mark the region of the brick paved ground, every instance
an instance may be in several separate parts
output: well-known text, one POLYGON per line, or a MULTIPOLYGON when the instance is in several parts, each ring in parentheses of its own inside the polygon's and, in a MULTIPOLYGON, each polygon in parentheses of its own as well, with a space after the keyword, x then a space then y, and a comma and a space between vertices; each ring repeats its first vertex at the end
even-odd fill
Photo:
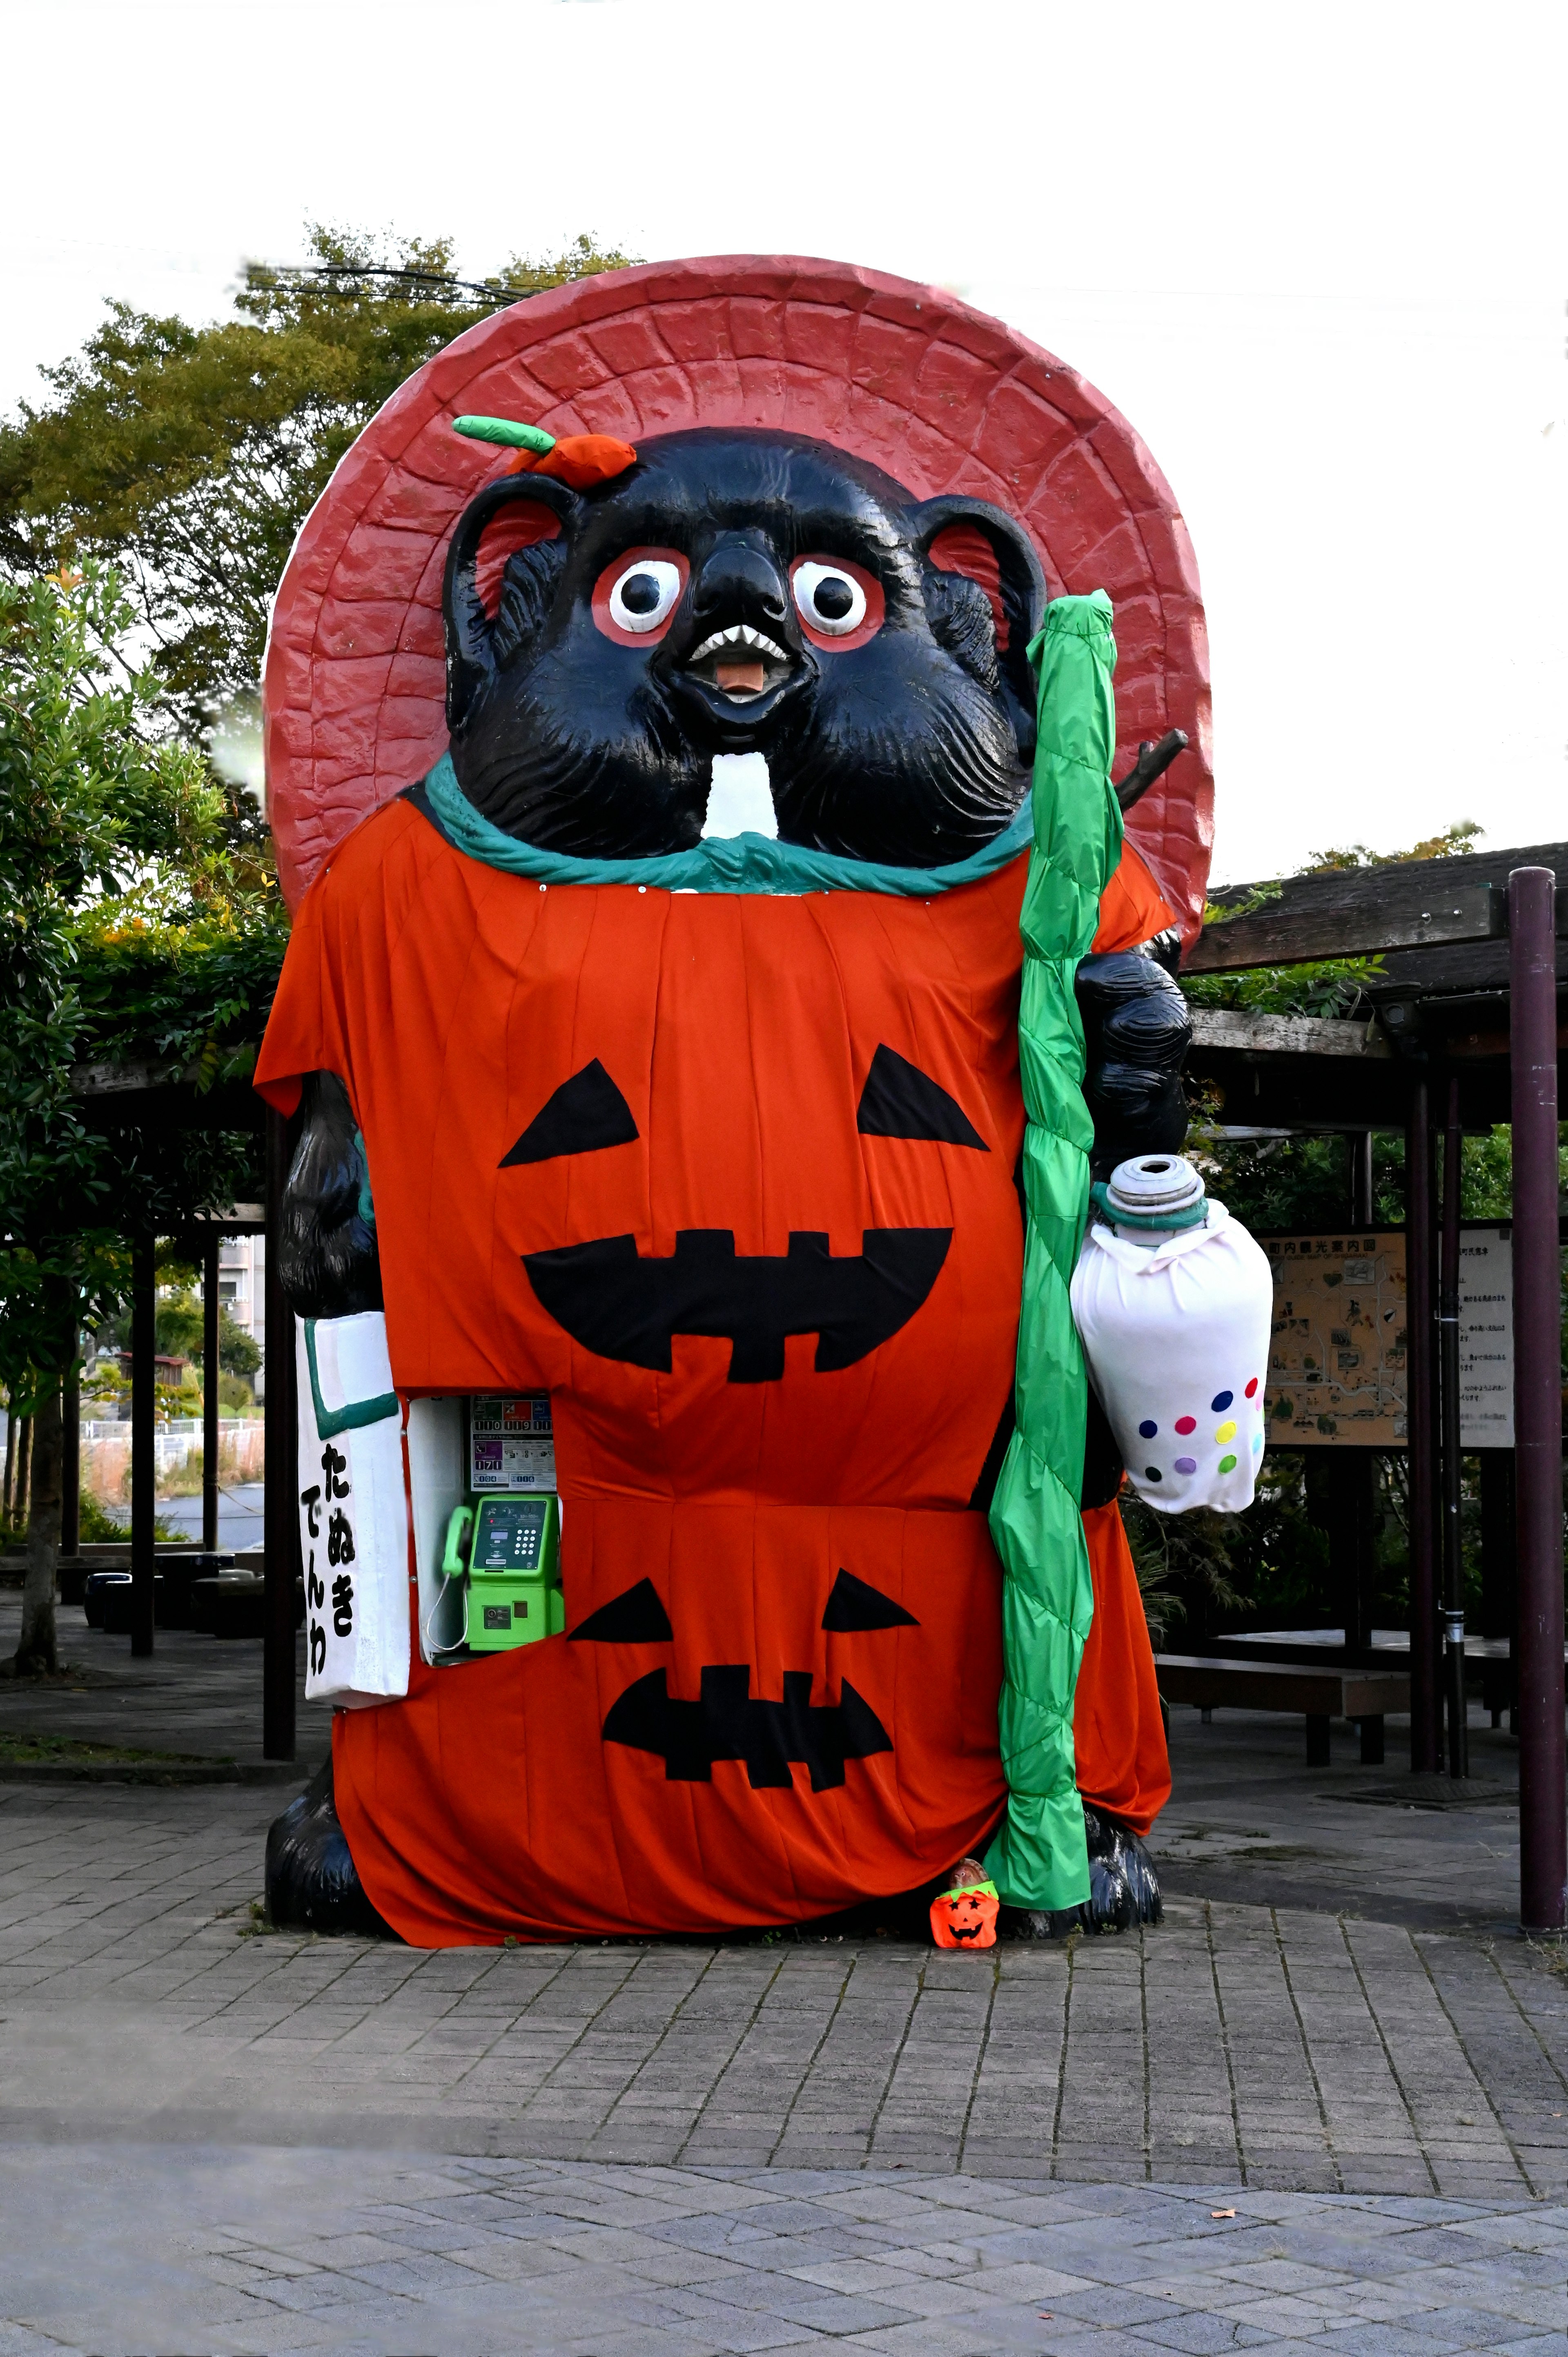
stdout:
POLYGON ((488 2352, 551 2352, 551 2357, 708 2357, 729 2352, 853 2350, 977 2357, 1024 2350, 1076 2357, 1166 2357, 1166 2352, 1330 2351, 1337 2357, 1433 2357, 1484 2349, 1504 2357, 1561 2357, 1567 2320, 1568 2210, 1549 2206, 1148 2187, 1037 2185, 907 2170, 733 2172, 224 2147, 70 2147, 0 2151, 0 2245, 6 2245, 5 2357, 135 2352, 354 2351, 370 2357, 488 2357, 488 2352))
MULTIPOLYGON (((540 2350, 621 2357, 841 2344, 892 2351, 1091 2350, 1094 2357, 1310 2343, 1358 2357, 1477 2348, 1568 2356, 1568 1979, 1558 1957, 1508 1929, 1518 1869, 1508 1738, 1477 1729, 1478 1806, 1417 1813, 1359 1798, 1400 1771, 1302 1766, 1299 1726, 1176 1717, 1177 1794, 1159 1834, 1171 1904, 1165 1927, 1139 1937, 950 1956, 889 1939, 420 1953, 254 1931, 264 1826, 285 1796, 274 1790, 0 1784, 0 2357, 25 2351, 540 2350)), ((200 1679, 209 1738, 250 1703, 248 1648, 189 1640, 134 1675, 108 1640, 72 1708, 75 1733, 166 1741, 196 1721, 181 1693, 200 1679)), ((55 1693, 0 1695, 0 1725, 54 1725, 55 1693)))
POLYGON ((248 1933, 271 1792, 12 1787, 0 1792, 0 2072, 10 2134, 349 2143, 528 2158, 752 2168, 890 2166, 1076 2179, 1230 2181, 1258 2187, 1514 2200, 1568 2191, 1568 1985, 1548 1953, 1514 1937, 1419 1931, 1319 1913, 1176 1898, 1155 1932, 956 1956, 890 1940, 413 1951, 394 1944, 248 1933))
MULTIPOLYGON (((133 1661, 127 1638, 89 1629, 80 1608, 57 1608, 59 1653, 73 1673, 42 1689, 29 1682, 0 1682, 0 1734, 27 1733, 228 1759, 252 1766, 262 1763, 262 1646, 259 1640, 223 1640, 186 1631, 157 1631, 151 1658, 133 1661)), ((304 1635, 298 1641, 297 1749, 302 1771, 317 1765, 329 1745, 330 1706, 304 1702, 304 1635)), ((14 1654, 20 1629, 20 1595, 15 1588, 0 1588, 0 1662, 14 1654)))

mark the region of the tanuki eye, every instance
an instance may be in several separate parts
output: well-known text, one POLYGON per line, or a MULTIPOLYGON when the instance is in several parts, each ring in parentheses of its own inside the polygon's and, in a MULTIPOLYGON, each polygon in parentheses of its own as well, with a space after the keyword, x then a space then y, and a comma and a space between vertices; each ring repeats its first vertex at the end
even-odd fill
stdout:
POLYGON ((620 629, 640 636, 651 632, 665 621, 682 594, 682 576, 677 565, 660 559, 641 558, 628 567, 614 583, 608 600, 609 616, 620 629))
POLYGON ((798 608, 805 622, 829 637, 845 636, 857 630, 865 618, 868 604, 864 587, 848 571, 808 558, 794 569, 793 588, 798 608))

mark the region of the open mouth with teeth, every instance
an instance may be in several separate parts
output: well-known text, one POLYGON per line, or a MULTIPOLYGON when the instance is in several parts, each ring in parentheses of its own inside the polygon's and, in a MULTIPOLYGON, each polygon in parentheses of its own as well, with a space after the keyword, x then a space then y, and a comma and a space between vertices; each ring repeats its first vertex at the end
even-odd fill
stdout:
POLYGON ((795 667, 790 654, 774 640, 750 625, 737 624, 714 632, 702 641, 686 662, 687 672, 736 705, 746 705, 763 695, 787 680, 795 667))

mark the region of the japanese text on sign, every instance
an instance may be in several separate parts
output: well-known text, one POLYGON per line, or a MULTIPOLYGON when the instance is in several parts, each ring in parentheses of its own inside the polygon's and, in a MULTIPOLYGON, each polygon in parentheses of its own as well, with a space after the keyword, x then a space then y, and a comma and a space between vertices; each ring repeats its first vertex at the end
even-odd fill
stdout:
MULTIPOLYGON (((328 1603, 328 1586, 317 1567, 317 1541, 321 1540, 328 1567, 347 1566, 355 1560, 356 1549, 353 1524, 347 1503, 351 1494, 346 1455, 327 1442, 320 1458, 322 1480, 299 1492, 306 1518, 306 1582, 308 1655, 311 1674, 319 1676, 326 1666, 328 1632, 324 1615, 328 1603)), ((343 1567, 331 1585, 331 1620, 333 1632, 341 1640, 353 1634, 354 1591, 351 1575, 343 1567)))

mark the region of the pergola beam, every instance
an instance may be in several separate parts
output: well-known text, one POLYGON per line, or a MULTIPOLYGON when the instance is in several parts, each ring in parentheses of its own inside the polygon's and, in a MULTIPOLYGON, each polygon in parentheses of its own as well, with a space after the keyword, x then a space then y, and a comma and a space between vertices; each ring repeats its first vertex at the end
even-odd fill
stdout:
MULTIPOLYGON (((1428 861, 1388 864, 1367 868, 1323 870, 1273 883, 1214 888, 1211 905, 1246 910, 1206 926, 1182 960, 1184 974, 1239 972, 1262 967, 1505 940, 1508 932, 1507 877, 1524 860, 1568 870, 1568 843, 1491 854, 1475 853, 1428 861)), ((1561 938, 1568 925, 1560 911, 1557 929, 1561 938)))

